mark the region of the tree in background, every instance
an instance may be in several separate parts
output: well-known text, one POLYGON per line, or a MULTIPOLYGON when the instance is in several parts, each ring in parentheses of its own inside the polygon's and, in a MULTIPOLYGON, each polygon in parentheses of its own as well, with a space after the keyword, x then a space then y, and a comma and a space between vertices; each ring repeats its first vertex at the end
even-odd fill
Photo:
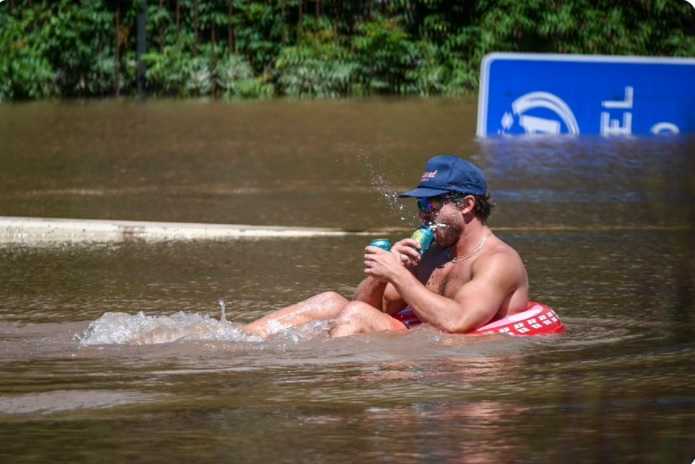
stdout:
MULTIPOLYGON (((147 5, 147 54, 142 58, 147 67, 146 91, 153 96, 206 96, 231 98, 300 97, 340 97, 358 95, 458 95, 477 91, 480 61, 488 52, 499 51, 668 56, 695 56, 695 11, 683 0, 570 0, 566 1, 530 0, 523 2, 508 0, 355 0, 148 0, 147 5)), ((143 0, 7 0, 0 4, 0 100, 38 99, 52 97, 93 97, 136 94, 136 24, 143 0)))

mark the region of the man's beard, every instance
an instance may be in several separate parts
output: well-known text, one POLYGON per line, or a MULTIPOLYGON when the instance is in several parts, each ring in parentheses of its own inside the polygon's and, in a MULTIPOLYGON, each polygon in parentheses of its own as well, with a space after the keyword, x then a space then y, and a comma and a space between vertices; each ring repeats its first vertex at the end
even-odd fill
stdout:
POLYGON ((460 236, 460 232, 461 232, 458 228, 447 223, 442 223, 446 226, 437 229, 437 240, 436 242, 439 247, 443 249, 448 248, 456 244, 460 236))

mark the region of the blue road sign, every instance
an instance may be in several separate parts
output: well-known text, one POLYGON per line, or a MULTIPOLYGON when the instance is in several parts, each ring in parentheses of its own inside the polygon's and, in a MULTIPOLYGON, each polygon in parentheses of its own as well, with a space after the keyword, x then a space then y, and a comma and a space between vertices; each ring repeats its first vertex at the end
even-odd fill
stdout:
POLYGON ((479 137, 528 134, 599 134, 604 136, 695 132, 695 59, 624 56, 494 53, 486 56, 481 65, 477 133, 479 137))

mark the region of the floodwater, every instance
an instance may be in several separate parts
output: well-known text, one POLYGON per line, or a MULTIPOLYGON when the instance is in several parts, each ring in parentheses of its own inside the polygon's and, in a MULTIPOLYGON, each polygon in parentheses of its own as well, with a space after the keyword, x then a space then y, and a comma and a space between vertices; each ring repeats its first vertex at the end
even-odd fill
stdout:
POLYGON ((330 227, 400 238, 417 226, 414 204, 394 199, 394 193, 414 187, 429 155, 456 152, 483 167, 498 205, 489 225, 522 254, 532 282, 532 298, 555 308, 567 326, 566 335, 532 338, 454 336, 423 329, 331 340, 321 322, 281 333, 265 342, 241 335, 235 326, 321 291, 334 290, 349 296, 362 277, 362 251, 370 237, 358 234, 311 238, 81 242, 9 240, 0 243, 0 454, 1 462, 268 462, 689 463, 695 458, 695 236, 695 140, 691 137, 582 138, 479 141, 475 137, 475 100, 368 100, 345 101, 36 103, 0 106, 0 216, 20 216, 330 227))

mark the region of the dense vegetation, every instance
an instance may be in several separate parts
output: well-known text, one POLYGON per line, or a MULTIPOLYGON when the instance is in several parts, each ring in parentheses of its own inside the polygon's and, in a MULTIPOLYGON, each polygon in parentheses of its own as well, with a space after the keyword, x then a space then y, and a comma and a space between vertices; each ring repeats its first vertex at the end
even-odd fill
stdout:
POLYGON ((146 10, 147 52, 141 58, 148 72, 141 86, 149 95, 237 97, 305 96, 318 97, 384 94, 417 95, 454 95, 476 90, 481 58, 491 51, 509 51, 669 56, 695 56, 695 10, 683 0, 357 0, 53 0, 6 0, 0 4, 0 100, 127 95, 137 94, 137 19, 146 10))

